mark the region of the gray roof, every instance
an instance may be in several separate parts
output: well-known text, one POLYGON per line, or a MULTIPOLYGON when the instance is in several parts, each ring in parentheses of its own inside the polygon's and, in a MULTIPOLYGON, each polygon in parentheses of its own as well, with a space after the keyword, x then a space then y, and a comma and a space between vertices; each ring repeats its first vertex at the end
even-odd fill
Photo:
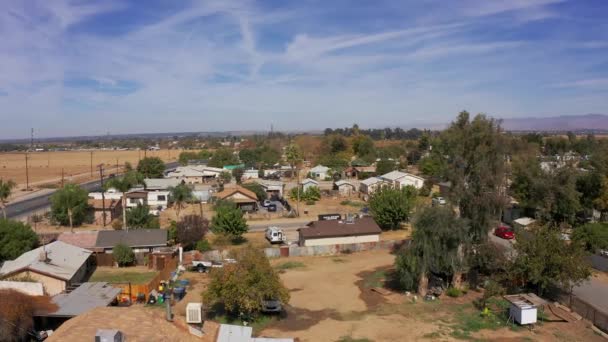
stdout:
POLYGON ((143 180, 146 185, 146 189, 151 190, 165 190, 171 187, 176 187, 182 182, 178 179, 174 178, 157 178, 151 179, 147 178, 143 180))
POLYGON ((364 184, 368 186, 381 182, 385 181, 381 179, 376 177, 371 177, 359 182, 362 184, 364 184))
POLYGON ((397 171, 392 171, 390 172, 385 174, 381 176, 380 177, 387 180, 394 181, 396 180, 404 177, 408 175, 407 174, 403 172, 397 171))
POLYGON ((335 185, 339 187, 343 185, 348 185, 352 187, 354 187, 354 186, 351 182, 344 180, 340 180, 333 183, 335 184, 335 185))
POLYGON ((161 229, 132 229, 128 231, 122 230, 113 230, 99 231, 95 247, 100 248, 111 248, 120 243, 124 244, 131 247, 152 247, 167 246, 167 230, 161 229))
POLYGON ((310 169, 310 172, 317 172, 324 173, 328 171, 329 169, 330 168, 322 165, 318 165, 310 169))
POLYGON ((315 180, 308 178, 305 179, 300 182, 300 184, 306 184, 311 183, 316 184, 318 185, 319 183, 315 180))
POLYGON ((121 292, 121 288, 116 288, 109 285, 105 282, 87 282, 82 284, 70 293, 59 294, 53 297, 51 301, 58 306, 58 310, 52 313, 44 314, 44 316, 50 316, 73 317, 92 309, 99 307, 105 307, 112 303, 121 292))
POLYGON ((8 275, 20 270, 28 269, 34 272, 46 274, 64 280, 70 280, 74 275, 88 259, 92 252, 60 241, 56 241, 41 247, 30 251, 23 254, 13 261, 6 261, 0 269, 0 275, 8 275), (41 261, 41 255, 43 252, 43 247, 46 252, 47 259, 41 261))

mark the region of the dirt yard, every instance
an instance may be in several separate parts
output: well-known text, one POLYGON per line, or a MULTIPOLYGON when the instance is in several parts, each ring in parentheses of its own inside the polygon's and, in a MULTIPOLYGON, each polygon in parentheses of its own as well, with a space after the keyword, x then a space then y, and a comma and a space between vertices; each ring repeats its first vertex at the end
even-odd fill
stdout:
POLYGON ((556 322, 543 322, 531 330, 519 327, 511 328, 490 324, 491 328, 480 330, 480 326, 488 324, 481 319, 479 313, 471 303, 482 294, 471 291, 465 296, 456 299, 447 297, 431 302, 414 301, 413 297, 390 291, 385 295, 372 291, 373 287, 382 286, 383 277, 393 264, 394 256, 385 251, 373 251, 340 256, 279 259, 271 261, 276 265, 290 261, 303 263, 300 267, 283 270, 281 277, 291 292, 291 299, 286 318, 278 319, 262 330, 260 336, 287 337, 297 337, 302 341, 337 341, 343 338, 361 339, 367 341, 402 341, 431 340, 452 341, 462 339, 505 341, 533 340, 538 341, 603 341, 601 337, 593 333, 584 320, 574 323, 556 322))
MULTIPOLYGON (((91 151, 63 151, 61 152, 34 152, 28 153, 29 180, 30 186, 37 187, 47 183, 57 183, 61 181, 62 169, 66 181, 76 181, 81 182, 91 179, 91 151)), ((140 159, 145 155, 159 157, 166 161, 175 161, 179 155, 180 150, 142 151, 133 150, 125 151, 92 151, 92 162, 94 169, 93 178, 98 177, 97 165, 104 164, 106 169, 106 174, 117 172, 116 165, 121 169, 125 162, 129 162, 135 167, 140 159)), ((25 189, 26 178, 25 153, 0 153, 0 178, 11 179, 19 184, 18 189, 25 189)))

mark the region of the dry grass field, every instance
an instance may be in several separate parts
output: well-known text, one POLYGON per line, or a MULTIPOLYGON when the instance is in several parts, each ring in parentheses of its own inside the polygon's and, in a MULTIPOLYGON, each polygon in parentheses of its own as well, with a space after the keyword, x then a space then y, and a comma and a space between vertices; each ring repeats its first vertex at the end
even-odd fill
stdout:
MULTIPOLYGON (((161 158, 165 161, 176 161, 180 150, 140 151, 135 150, 127 151, 117 151, 105 150, 103 151, 80 151, 45 152, 36 152, 28 153, 29 178, 30 186, 38 187, 47 183, 56 183, 60 181, 63 173, 66 180, 80 182, 91 178, 91 154, 94 171, 93 177, 98 177, 96 166, 103 163, 107 174, 116 172, 116 165, 122 168, 125 162, 129 162, 135 167, 138 161, 146 155, 161 158)), ((19 184, 19 189, 25 188, 26 176, 25 153, 0 153, 0 178, 13 180, 19 184)))

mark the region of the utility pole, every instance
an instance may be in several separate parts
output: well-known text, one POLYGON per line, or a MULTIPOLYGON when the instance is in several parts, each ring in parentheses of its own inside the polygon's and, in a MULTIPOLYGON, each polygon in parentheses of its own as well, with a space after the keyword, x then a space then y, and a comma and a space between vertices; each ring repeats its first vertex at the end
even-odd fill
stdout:
POLYGON ((118 173, 119 171, 119 158, 116 158, 116 171, 114 172, 118 173))
POLYGON ((28 158, 28 154, 26 151, 25 155, 25 159, 26 173, 26 191, 30 190, 29 189, 29 171, 28 158))
POLYGON ((100 183, 102 191, 102 211, 103 223, 103 227, 107 226, 106 225, 106 219, 105 200, 104 180, 103 175, 103 164, 101 164, 97 167, 99 168, 100 179, 100 183))
POLYGON ((62 168, 61 171, 61 186, 63 189, 64 185, 64 168, 62 168))
POLYGON ((90 176, 93 177, 93 151, 90 151, 90 176))
POLYGON ((31 136, 30 149, 33 150, 34 148, 34 128, 31 128, 31 136))

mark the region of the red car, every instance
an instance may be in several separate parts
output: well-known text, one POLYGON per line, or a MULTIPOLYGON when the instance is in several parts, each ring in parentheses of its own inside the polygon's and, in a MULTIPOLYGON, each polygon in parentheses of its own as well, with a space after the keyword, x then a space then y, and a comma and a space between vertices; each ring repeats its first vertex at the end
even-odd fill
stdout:
POLYGON ((494 234, 499 237, 503 239, 509 240, 514 239, 515 236, 513 231, 510 227, 506 226, 500 226, 495 229, 494 234))

